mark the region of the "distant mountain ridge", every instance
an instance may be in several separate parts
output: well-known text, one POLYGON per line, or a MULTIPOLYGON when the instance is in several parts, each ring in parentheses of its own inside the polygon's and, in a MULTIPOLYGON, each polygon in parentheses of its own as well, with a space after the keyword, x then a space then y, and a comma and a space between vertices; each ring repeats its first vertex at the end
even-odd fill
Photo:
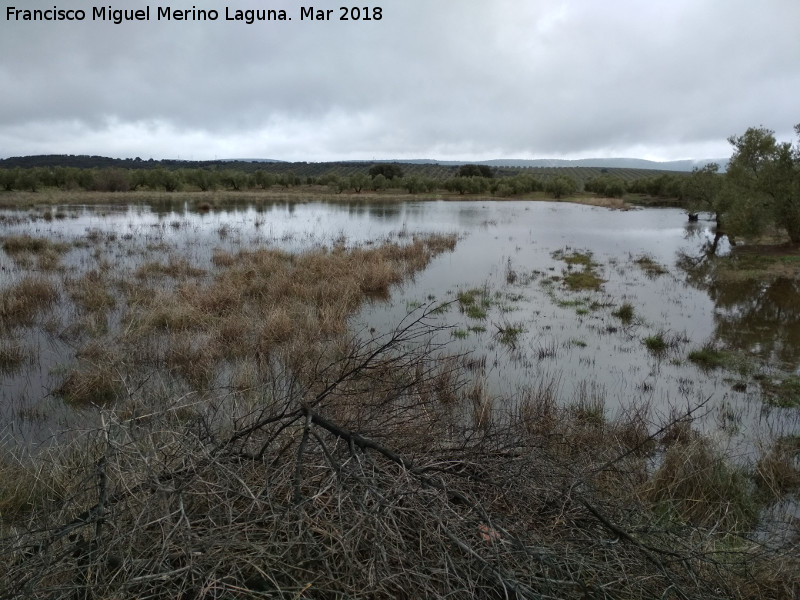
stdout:
MULTIPOLYGON (((422 164, 437 164, 447 166, 455 166, 465 164, 485 165, 495 167, 506 167, 531 168, 542 167, 546 168, 571 167, 619 168, 676 171, 691 171, 695 168, 701 168, 710 163, 715 163, 719 165, 721 171, 725 171, 729 158, 697 159, 688 159, 672 161, 655 161, 633 158, 587 158, 574 160, 560 159, 496 159, 481 161, 444 161, 432 159, 403 159, 371 161, 376 162, 422 164)), ((356 162, 370 162, 368 161, 352 161, 356 162)))

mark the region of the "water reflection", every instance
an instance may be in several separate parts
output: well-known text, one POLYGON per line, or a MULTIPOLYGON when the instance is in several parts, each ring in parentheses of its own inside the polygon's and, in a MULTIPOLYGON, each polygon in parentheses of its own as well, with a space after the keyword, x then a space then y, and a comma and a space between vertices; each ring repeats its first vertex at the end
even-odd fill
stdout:
MULTIPOLYGON (((783 278, 765 285, 718 282, 713 276, 714 260, 707 254, 714 237, 708 223, 686 223, 686 213, 671 208, 622 212, 562 203, 500 201, 304 203, 242 204, 202 212, 196 205, 164 199, 147 206, 59 207, 67 217, 50 221, 15 211, 0 211, 0 236, 25 234, 58 240, 74 245, 62 260, 72 279, 98 267, 95 254, 99 249, 122 280, 146 261, 182 259, 213 274, 214 250, 234 251, 264 245, 295 251, 331 244, 370 244, 384 239, 403 240, 416 233, 455 232, 462 237, 454 252, 441 255, 412 281, 394 290, 390 301, 368 305, 352 320, 355 328, 391 329, 414 307, 451 302, 440 319, 459 333, 450 340, 454 350, 471 350, 487 386, 506 399, 536 386, 553 385, 567 403, 591 388, 603 390, 610 411, 643 402, 652 404, 663 415, 713 397, 739 429, 767 427, 780 431, 774 420, 764 419, 753 391, 732 389, 724 373, 704 372, 686 359, 689 351, 713 340, 797 369, 800 364, 800 317, 797 282, 783 278), (599 291, 572 291, 562 280, 575 267, 554 256, 554 251, 587 253, 604 283, 599 291), (461 293, 481 289, 482 307, 472 312, 457 300, 461 293), (659 334, 672 343, 664 353, 651 353, 642 341, 659 334), (636 318, 624 323, 613 313, 624 303, 631 304, 636 318), (643 258, 664 268, 658 273, 642 268, 643 258), (520 330, 511 345, 497 332, 520 330)), ((0 402, 15 411, 47 396, 71 356, 42 329, 28 332, 37 353, 36 366, 13 377, 3 375, 0 402)), ((4 283, 20 276, 22 269, 1 251, 4 283)), ((716 412, 707 418, 712 425, 718 421, 716 412)))

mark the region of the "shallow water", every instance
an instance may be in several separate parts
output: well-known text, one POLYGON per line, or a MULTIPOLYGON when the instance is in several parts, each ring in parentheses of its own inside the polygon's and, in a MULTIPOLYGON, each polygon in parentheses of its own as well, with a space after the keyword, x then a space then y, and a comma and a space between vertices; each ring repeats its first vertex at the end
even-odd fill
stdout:
MULTIPOLYGON (((748 376, 721 370, 706 372, 687 360, 688 352, 710 342, 748 354, 762 373, 797 371, 800 360, 800 307, 796 282, 779 281, 770 286, 712 285, 692 280, 677 265, 681 255, 698 256, 712 235, 710 223, 687 223, 685 212, 675 209, 644 209, 623 212, 565 203, 486 200, 339 204, 312 203, 276 204, 199 213, 186 206, 56 207, 58 218, 47 220, 39 213, 0 211, 0 236, 27 234, 70 243, 88 241, 65 254, 61 262, 76 275, 96 266, 98 247, 114 267, 129 269, 171 253, 208 269, 214 248, 232 250, 264 244, 293 251, 337 243, 356 245, 406 239, 417 233, 457 233, 461 238, 454 252, 438 256, 425 271, 393 293, 391 301, 368 304, 353 320, 354 329, 390 330, 410 311, 451 303, 436 319, 449 326, 452 351, 471 351, 487 388, 511 407, 523 389, 552 384, 563 402, 601 398, 610 414, 643 403, 651 405, 655 421, 705 402, 700 423, 723 439, 737 440, 798 433, 798 409, 771 408, 761 401, 760 387, 748 376), (604 283, 600 291, 569 291, 561 278, 573 268, 553 254, 558 251, 589 253, 604 283), (479 288, 485 314, 469 316, 457 300, 458 293, 479 288), (672 344, 664 353, 655 354, 647 350, 642 340, 659 333, 672 344), (634 262, 645 255, 666 269, 664 274, 651 275, 634 262), (636 317, 627 325, 612 313, 626 302, 632 304, 636 317), (521 332, 511 341, 500 333, 513 328, 521 332)), ((34 361, 19 374, 0 374, 0 416, 10 424, 28 407, 45 401, 51 411, 59 402, 49 395, 63 370, 69 346, 38 328, 31 328, 26 334, 36 349, 34 361)), ((0 250, 0 285, 8 285, 25 272, 0 250)))

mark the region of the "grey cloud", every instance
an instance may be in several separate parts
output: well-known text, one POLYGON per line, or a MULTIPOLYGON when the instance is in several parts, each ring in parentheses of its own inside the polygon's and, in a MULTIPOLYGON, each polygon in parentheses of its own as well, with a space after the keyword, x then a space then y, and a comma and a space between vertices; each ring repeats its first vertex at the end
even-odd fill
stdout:
MULTIPOLYGON (((137 23, 118 26, 104 23, 0 23, 0 52, 11 59, 0 64, 0 80, 6 96, 0 107, 0 154, 60 152, 132 155, 258 156, 303 160, 412 156, 459 158, 570 156, 634 151, 667 158, 688 157, 706 147, 727 152, 726 137, 760 123, 791 135, 800 83, 796 61, 800 47, 794 28, 800 20, 800 6, 795 0, 642 2, 629 0, 608 3, 580 0, 545 3, 469 0, 389 0, 382 2, 384 19, 376 23, 298 22, 300 3, 280 3, 295 19, 289 23, 137 23)), ((231 7, 264 8, 263 4, 244 1, 231 7)), ((199 8, 221 6, 220 2, 193 2, 199 8)), ((90 8, 90 0, 76 0, 72 5, 90 8)), ((146 6, 141 0, 124 8, 146 6)))

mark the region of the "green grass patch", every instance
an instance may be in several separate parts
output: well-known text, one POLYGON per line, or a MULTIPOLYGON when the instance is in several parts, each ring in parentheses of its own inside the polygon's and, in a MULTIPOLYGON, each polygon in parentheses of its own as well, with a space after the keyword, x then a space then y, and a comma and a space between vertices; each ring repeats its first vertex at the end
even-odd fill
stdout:
POLYGON ((478 320, 483 320, 487 318, 487 310, 492 304, 492 300, 486 288, 474 288, 458 292, 457 299, 461 310, 470 318, 478 320))
POLYGON ((649 276, 656 277, 668 273, 668 269, 656 261, 651 257, 647 255, 642 255, 633 261, 649 276))
POLYGON ((605 280, 600 277, 595 270, 598 264, 592 261, 592 252, 583 252, 567 251, 567 249, 554 251, 551 255, 555 259, 564 261, 567 265, 567 269, 563 276, 563 281, 566 287, 572 291, 595 291, 600 290, 605 280))
POLYGON ((498 336, 497 337, 498 341, 504 345, 514 347, 516 344, 520 335, 524 332, 524 328, 520 325, 512 326, 510 325, 503 328, 499 328, 498 336))
POLYGON ((601 278, 593 272, 589 271, 578 271, 565 274, 563 280, 568 289, 572 291, 576 291, 591 290, 595 291, 600 290, 605 280, 601 278))
POLYGON ((598 266, 597 264, 592 261, 592 253, 587 251, 583 252, 568 251, 566 250, 557 250, 550 254, 555 259, 563 261, 572 266, 580 265, 586 268, 592 268, 598 266))
POLYGON ((449 301, 448 303, 444 303, 440 304, 435 308, 431 310, 431 314, 436 315, 443 314, 449 311, 451 303, 450 305, 449 301))
POLYGON ((800 407, 800 376, 792 375, 778 381, 767 379, 760 380, 763 401, 770 405, 782 408, 793 408, 800 407))
POLYGON ((625 323, 631 323, 635 316, 635 310, 632 304, 628 302, 624 302, 615 312, 614 310, 611 314, 618 318, 625 323))
POLYGON ((487 318, 487 312, 485 307, 481 305, 474 304, 466 306, 464 313, 470 318, 478 320, 483 320, 487 318))
POLYGON ((729 364, 731 358, 729 353, 725 351, 713 348, 712 346, 706 345, 701 348, 690 351, 687 356, 688 360, 705 370, 711 370, 723 367, 729 364))
POLYGON ((644 344, 651 353, 664 353, 668 347, 667 341, 663 332, 657 332, 657 333, 646 337, 642 340, 644 344))

